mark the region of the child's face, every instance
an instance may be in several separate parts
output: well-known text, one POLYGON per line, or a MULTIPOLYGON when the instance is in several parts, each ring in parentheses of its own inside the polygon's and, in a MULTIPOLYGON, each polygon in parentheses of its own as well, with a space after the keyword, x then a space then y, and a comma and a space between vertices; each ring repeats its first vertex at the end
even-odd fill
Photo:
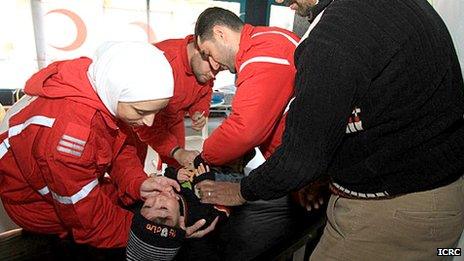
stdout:
POLYGON ((165 225, 175 227, 179 225, 180 210, 179 209, 179 203, 177 198, 165 192, 163 192, 156 196, 148 197, 145 201, 143 207, 142 205, 141 213, 145 218, 153 222, 161 223, 165 225))

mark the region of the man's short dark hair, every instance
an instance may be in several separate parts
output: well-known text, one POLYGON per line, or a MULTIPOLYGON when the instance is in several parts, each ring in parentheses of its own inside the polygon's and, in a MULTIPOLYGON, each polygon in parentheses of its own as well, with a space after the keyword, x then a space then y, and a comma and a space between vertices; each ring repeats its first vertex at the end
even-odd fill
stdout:
POLYGON ((216 7, 208 8, 201 13, 198 18, 195 27, 195 37, 197 38, 199 37, 203 40, 210 40, 213 36, 213 27, 217 25, 225 26, 235 31, 240 31, 244 24, 237 15, 230 11, 222 8, 216 7))

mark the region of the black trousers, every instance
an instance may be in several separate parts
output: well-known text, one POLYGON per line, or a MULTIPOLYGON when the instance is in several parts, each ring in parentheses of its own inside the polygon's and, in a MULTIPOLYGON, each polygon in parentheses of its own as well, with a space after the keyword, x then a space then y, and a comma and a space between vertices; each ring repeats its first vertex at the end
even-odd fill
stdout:
POLYGON ((308 219, 308 215, 304 209, 292 201, 289 196, 274 200, 250 202, 232 209, 230 217, 221 224, 218 224, 214 232, 200 239, 187 240, 175 260, 253 260, 264 253, 290 241, 294 238, 301 236, 306 227, 311 225, 308 219))

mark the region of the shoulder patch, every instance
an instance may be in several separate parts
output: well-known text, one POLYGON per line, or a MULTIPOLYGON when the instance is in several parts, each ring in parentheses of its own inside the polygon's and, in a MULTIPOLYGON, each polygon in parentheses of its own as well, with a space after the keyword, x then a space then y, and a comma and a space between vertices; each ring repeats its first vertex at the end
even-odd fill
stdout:
POLYGON ((69 155, 77 157, 81 157, 84 151, 84 149, 88 139, 90 131, 89 127, 84 127, 74 123, 68 123, 64 133, 61 137, 58 143, 56 148, 58 152, 69 155))

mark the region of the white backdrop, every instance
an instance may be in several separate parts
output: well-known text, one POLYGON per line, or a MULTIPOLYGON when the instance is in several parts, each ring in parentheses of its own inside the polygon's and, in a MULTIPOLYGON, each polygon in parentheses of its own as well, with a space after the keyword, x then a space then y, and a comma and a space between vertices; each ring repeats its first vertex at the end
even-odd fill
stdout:
MULTIPOLYGON (((205 0, 150 0, 149 13, 147 13, 147 0, 1 0, 0 5, 0 89, 11 89, 22 88, 28 77, 37 70, 56 60, 70 59, 82 56, 91 56, 98 45, 105 41, 119 41, 123 40, 156 42, 170 38, 182 38, 189 34, 193 33, 196 17, 206 8, 212 6, 220 6, 239 14, 240 3, 205 0)), ((233 79, 229 75, 228 80, 233 79)))
POLYGON ((441 16, 447 25, 453 39, 459 58, 462 71, 464 75, 464 0, 432 0, 433 5, 437 11, 441 16))

